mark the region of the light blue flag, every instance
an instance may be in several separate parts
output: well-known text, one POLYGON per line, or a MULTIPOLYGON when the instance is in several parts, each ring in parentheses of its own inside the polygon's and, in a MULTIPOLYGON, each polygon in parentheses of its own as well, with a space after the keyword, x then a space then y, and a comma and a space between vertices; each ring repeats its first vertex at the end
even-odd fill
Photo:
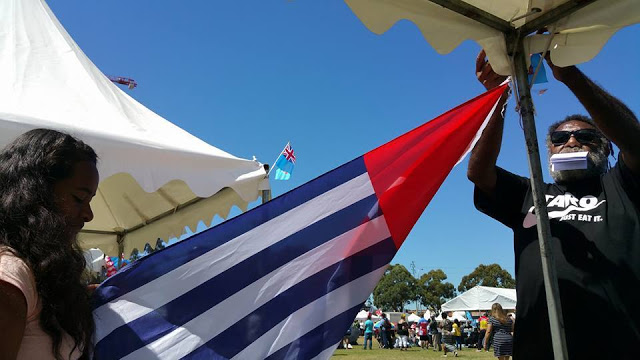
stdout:
POLYGON ((475 326, 477 322, 472 316, 470 312, 468 311, 466 311, 465 314, 467 319, 471 322, 472 326, 475 326))
POLYGON ((290 179, 292 171, 294 167, 296 159, 294 151, 288 142, 287 144, 277 159, 274 166, 275 168, 275 180, 286 180, 290 179))
POLYGON ((539 84, 548 82, 544 65, 540 63, 542 60, 542 55, 538 53, 531 55, 531 64, 529 68, 528 75, 528 82, 530 85, 534 73, 539 64, 540 64, 540 68, 534 80, 534 84, 539 84))

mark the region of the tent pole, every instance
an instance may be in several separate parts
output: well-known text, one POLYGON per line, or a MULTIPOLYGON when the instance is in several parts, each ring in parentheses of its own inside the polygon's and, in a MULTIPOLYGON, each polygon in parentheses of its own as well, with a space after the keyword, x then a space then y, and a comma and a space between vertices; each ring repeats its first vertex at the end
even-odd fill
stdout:
MULTIPOLYGON (((269 188, 261 190, 261 200, 262 204, 263 204, 271 200, 271 189, 269 188)), ((263 166, 267 175, 266 174, 266 179, 268 180, 270 169, 268 164, 263 164, 263 166)))
POLYGON ((522 119, 527 150, 532 192, 537 222, 537 227, 544 284, 549 317, 552 342, 555 360, 568 359, 564 327, 555 262, 550 244, 551 234, 544 190, 541 165, 534 116, 533 103, 528 83, 528 70, 522 37, 511 39, 517 42, 514 59, 515 73, 515 81, 518 91, 520 111, 522 119))
POLYGON ((124 238, 125 234, 123 233, 119 233, 117 234, 118 252, 118 258, 119 258, 117 270, 119 270, 122 268, 124 257, 124 238))

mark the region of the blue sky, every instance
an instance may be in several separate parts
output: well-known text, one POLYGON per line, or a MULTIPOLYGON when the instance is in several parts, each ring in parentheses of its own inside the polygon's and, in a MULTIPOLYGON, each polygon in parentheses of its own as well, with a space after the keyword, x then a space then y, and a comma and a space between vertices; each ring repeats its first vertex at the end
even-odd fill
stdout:
MULTIPOLYGON (((188 2, 147 0, 74 1, 50 0, 49 5, 67 30, 92 61, 106 74, 134 78, 139 86, 128 93, 153 111, 215 146, 240 157, 251 158, 254 154, 261 162, 271 164, 287 142, 291 141, 298 159, 291 181, 271 183, 274 195, 282 194, 376 147, 481 93, 484 89, 475 79, 474 62, 480 46, 468 40, 448 55, 439 55, 426 43, 413 23, 403 21, 381 36, 370 33, 341 0, 193 1, 188 2)), ((407 265, 414 261, 418 273, 436 268, 442 268, 455 286, 479 264, 498 263, 514 275, 514 263, 511 231, 475 210, 472 203, 472 185, 466 178, 466 160, 453 170, 420 219, 392 262, 407 265)), ((640 113, 639 24, 616 33, 595 59, 579 66, 589 76, 627 104, 636 114, 640 113)), ((552 81, 537 87, 549 89, 542 95, 534 95, 537 114, 538 133, 542 135, 549 124, 569 114, 586 112, 563 85, 552 81)), ((511 99, 507 114, 504 141, 498 165, 522 175, 528 174, 524 137, 511 99)))

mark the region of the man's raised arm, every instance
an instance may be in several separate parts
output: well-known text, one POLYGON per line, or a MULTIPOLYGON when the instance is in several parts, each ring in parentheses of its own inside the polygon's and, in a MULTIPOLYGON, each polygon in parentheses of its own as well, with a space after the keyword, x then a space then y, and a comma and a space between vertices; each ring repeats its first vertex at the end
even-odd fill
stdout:
POLYGON ((625 163, 636 175, 640 175, 640 124, 631 110, 623 103, 596 84, 584 74, 576 66, 561 67, 555 66, 547 56, 547 62, 553 71, 554 77, 566 85, 586 109, 602 133, 619 147, 625 163))
MULTIPOLYGON (((493 115, 471 153, 470 159, 468 165, 467 177, 471 181, 481 190, 487 194, 493 194, 496 184, 496 162, 500 151, 503 131, 504 119, 501 110, 509 93, 505 91, 499 102, 493 115)), ((476 75, 479 81, 484 85, 487 90, 494 88, 504 81, 506 77, 496 74, 492 69, 490 64, 485 59, 485 53, 483 49, 478 55, 476 62, 476 75)))

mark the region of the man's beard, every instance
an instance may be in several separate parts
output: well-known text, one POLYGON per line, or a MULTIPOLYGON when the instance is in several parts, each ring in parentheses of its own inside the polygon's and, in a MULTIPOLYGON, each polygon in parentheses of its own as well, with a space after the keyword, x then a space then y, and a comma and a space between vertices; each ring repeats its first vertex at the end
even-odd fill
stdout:
MULTIPOLYGON (((588 152, 587 163, 587 169, 553 171, 551 162, 550 160, 551 154, 549 154, 549 169, 552 177, 555 182, 561 184, 574 182, 598 176, 605 173, 608 169, 608 152, 605 145, 602 144, 594 150, 588 152)), ((566 148, 559 152, 564 153, 580 152, 585 150, 574 147, 572 148, 566 148)))

